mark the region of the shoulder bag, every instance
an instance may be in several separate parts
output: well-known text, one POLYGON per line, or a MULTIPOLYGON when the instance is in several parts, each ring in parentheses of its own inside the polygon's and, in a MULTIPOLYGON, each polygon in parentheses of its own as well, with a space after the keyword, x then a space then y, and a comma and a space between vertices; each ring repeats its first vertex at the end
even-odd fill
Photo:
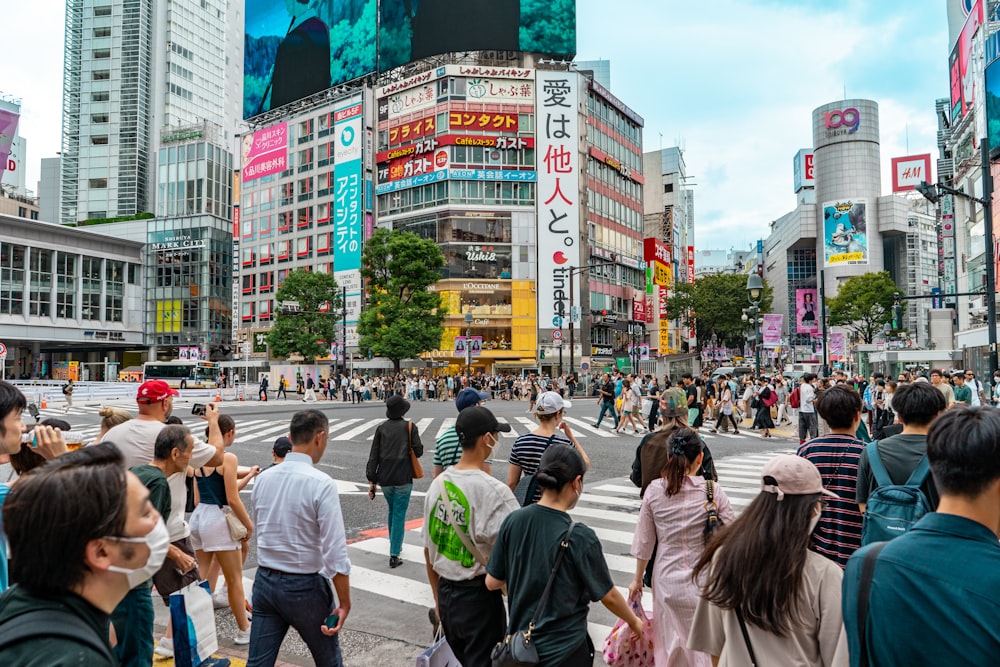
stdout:
POLYGON ((492 667, 523 667, 536 665, 540 662, 536 647, 532 642, 532 633, 549 599, 557 575, 569 545, 570 537, 576 524, 572 519, 565 536, 561 541, 559 550, 552 570, 545 588, 527 629, 507 634, 502 641, 497 644, 493 650, 491 656, 492 667))
POLYGON ((714 482, 710 479, 705 480, 706 501, 704 505, 706 512, 706 521, 703 533, 704 543, 707 545, 709 541, 716 531, 722 527, 723 523, 718 511, 714 498, 714 482))
MULTIPOLYGON (((529 475, 524 475, 519 481, 514 491, 514 496, 520 506, 523 507, 533 503, 536 491, 535 476, 537 472, 537 467, 536 472, 529 475)), ((545 450, 550 446, 556 434, 554 432, 547 440, 545 450)))
POLYGON ((749 636, 746 624, 742 612, 738 606, 735 610, 741 631, 750 659, 751 667, 758 667, 758 665, 752 645, 749 636))
POLYGON ((407 422, 408 447, 412 466, 414 479, 422 479, 424 476, 424 472, 419 460, 414 451, 412 445, 412 422, 408 421, 407 422))
POLYGON ((879 555, 888 542, 881 542, 876 544, 867 552, 863 558, 859 583, 857 607, 857 630, 859 638, 860 667, 868 667, 870 663, 867 638, 867 619, 868 615, 871 589, 875 568, 879 555))

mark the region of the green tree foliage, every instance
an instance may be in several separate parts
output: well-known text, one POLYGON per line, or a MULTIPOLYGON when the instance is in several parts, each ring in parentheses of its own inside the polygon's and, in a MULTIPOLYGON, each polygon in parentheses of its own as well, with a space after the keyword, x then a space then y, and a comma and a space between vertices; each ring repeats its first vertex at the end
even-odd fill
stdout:
MULTIPOLYGON (((750 307, 746 286, 747 275, 711 274, 696 279, 694 283, 676 282, 667 302, 668 319, 679 319, 685 327, 694 324, 698 341, 701 346, 708 346, 713 333, 721 345, 742 346, 745 334, 753 328, 753 324, 742 322, 743 310, 750 307)), ((771 312, 772 290, 765 282, 759 313, 771 312)))
POLYGON ((275 322, 266 337, 272 354, 279 357, 286 357, 296 352, 310 364, 316 357, 328 356, 332 342, 336 341, 336 328, 342 307, 337 283, 332 274, 296 270, 288 273, 276 294, 276 304, 279 309, 275 317, 275 322), (280 304, 287 301, 299 302, 299 312, 281 312, 280 304))
POLYGON ((836 296, 826 299, 826 304, 830 311, 829 325, 848 328, 867 344, 872 343, 876 335, 882 332, 884 324, 891 322, 894 297, 895 293, 902 292, 895 284, 887 271, 850 277, 840 287, 836 296))
POLYGON ((402 359, 410 359, 438 347, 443 331, 444 310, 439 293, 428 291, 429 287, 440 279, 445 260, 439 247, 432 241, 423 239, 414 233, 379 229, 365 245, 362 257, 362 275, 368 282, 368 301, 359 318, 358 328, 361 349, 370 349, 373 354, 392 360, 398 373, 402 359))

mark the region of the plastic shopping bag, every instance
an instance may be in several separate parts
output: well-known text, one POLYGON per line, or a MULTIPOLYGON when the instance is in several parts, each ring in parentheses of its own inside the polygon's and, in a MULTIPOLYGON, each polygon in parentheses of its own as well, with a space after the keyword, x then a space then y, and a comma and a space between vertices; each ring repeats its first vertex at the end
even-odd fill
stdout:
POLYGON ((170 595, 170 611, 173 630, 174 664, 178 667, 196 667, 206 661, 218 647, 213 604, 207 581, 193 583, 170 595))
POLYGON ((619 620, 605 640, 602 653, 605 661, 609 667, 646 667, 654 665, 654 655, 653 650, 654 632, 651 612, 647 612, 643 610, 640 597, 637 595, 630 598, 629 603, 633 610, 644 623, 644 635, 642 641, 636 641, 630 628, 623 620, 619 620))
POLYGON ((416 667, 461 667, 446 639, 440 631, 437 636, 440 637, 433 645, 416 657, 416 667))

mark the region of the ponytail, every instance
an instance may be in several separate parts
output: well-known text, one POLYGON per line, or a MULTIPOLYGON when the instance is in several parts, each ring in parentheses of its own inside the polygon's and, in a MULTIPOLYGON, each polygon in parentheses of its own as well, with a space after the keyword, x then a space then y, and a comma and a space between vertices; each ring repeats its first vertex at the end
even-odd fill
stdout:
POLYGON ((690 428, 680 428, 671 434, 667 442, 667 458, 663 468, 661 474, 666 483, 666 495, 670 497, 678 493, 689 468, 695 461, 703 449, 701 438, 699 434, 690 428))

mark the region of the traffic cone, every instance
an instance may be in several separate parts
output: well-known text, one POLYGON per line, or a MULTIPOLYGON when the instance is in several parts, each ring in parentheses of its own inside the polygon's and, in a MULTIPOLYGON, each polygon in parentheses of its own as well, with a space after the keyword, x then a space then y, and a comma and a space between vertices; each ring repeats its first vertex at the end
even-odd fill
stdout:
POLYGON ((47 409, 47 403, 44 393, 41 400, 41 409, 47 409))

